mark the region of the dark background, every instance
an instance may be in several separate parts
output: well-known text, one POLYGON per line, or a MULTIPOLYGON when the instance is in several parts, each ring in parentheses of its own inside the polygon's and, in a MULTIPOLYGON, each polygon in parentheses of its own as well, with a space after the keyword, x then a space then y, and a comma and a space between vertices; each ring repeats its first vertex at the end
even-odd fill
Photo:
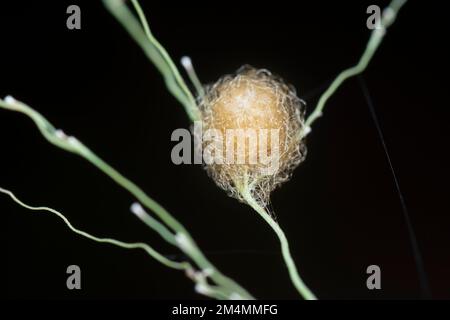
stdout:
MULTIPOLYGON (((216 266, 261 299, 294 299, 298 296, 288 277, 275 235, 255 212, 227 196, 216 187, 199 165, 173 165, 170 158, 172 130, 190 125, 183 109, 167 91, 157 71, 121 27, 97 1, 17 2, 6 7, 4 0, 0 6, 0 96, 10 94, 41 112, 57 127, 75 136, 140 186, 182 222, 216 266), (67 30, 66 9, 71 3, 81 6, 82 30, 67 30)), ((376 129, 357 81, 353 79, 344 84, 328 103, 323 118, 317 121, 309 138, 307 160, 296 170, 292 180, 272 194, 273 207, 288 238, 301 276, 320 299, 400 299, 421 297, 417 273, 398 196, 376 129), (380 265, 382 273, 382 290, 369 291, 366 287, 366 267, 372 264, 380 265)), ((183 54, 191 55, 202 82, 211 82, 246 63, 270 69, 295 85, 311 111, 320 93, 339 71, 354 64, 361 55, 370 33, 366 26, 366 9, 369 4, 387 5, 387 1, 361 1, 347 2, 325 1, 253 3, 241 1, 171 2, 141 1, 154 33, 176 62, 183 54)), ((434 298, 450 298, 448 133, 446 61, 448 55, 442 45, 448 38, 445 16, 439 2, 410 1, 404 7, 364 75, 380 120, 417 237, 434 298)), ((203 298, 193 292, 193 285, 182 273, 167 269, 140 251, 131 251, 92 242, 70 232, 61 220, 51 214, 27 211, 0 194, 0 210, 4 227, 3 255, 5 268, 2 291, 10 298, 203 298), (82 272, 82 291, 66 290, 66 267, 72 264, 80 265, 82 272)), ((28 204, 50 206, 63 212, 76 227, 99 236, 112 237, 126 241, 146 241, 165 254, 176 254, 177 250, 166 244, 130 213, 129 208, 134 199, 84 160, 49 145, 25 116, 0 109, 0 186, 12 190, 28 204)))

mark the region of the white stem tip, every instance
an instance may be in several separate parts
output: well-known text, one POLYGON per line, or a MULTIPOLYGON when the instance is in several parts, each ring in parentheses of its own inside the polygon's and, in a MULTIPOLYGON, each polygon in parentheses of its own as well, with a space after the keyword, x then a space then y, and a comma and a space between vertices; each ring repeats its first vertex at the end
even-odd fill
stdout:
POLYGON ((144 216, 145 214, 145 212, 143 208, 139 203, 135 202, 131 205, 130 210, 131 212, 138 216, 144 216))
POLYGON ((11 96, 12 95, 7 95, 4 99, 5 102, 9 104, 13 104, 16 103, 16 99, 11 96))
POLYGON ((191 58, 188 56, 183 56, 181 59, 181 63, 186 70, 190 70, 193 69, 192 62, 191 58))

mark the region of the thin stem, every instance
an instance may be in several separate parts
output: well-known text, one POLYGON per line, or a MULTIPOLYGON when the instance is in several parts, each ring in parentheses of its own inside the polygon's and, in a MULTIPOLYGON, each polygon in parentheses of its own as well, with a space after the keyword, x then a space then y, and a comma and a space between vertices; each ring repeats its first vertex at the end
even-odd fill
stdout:
POLYGON ((388 7, 383 10, 383 12, 379 28, 373 30, 364 52, 356 65, 343 71, 339 74, 320 98, 316 107, 306 120, 305 127, 306 132, 302 133, 305 135, 311 131, 311 127, 314 121, 321 116, 325 105, 328 100, 336 91, 344 81, 351 77, 362 73, 367 67, 372 58, 382 41, 386 33, 387 28, 395 21, 398 12, 407 0, 392 0, 388 7))
MULTIPOLYGON (((23 113, 32 119, 42 134, 49 142, 62 149, 79 155, 95 166, 122 187, 129 192, 141 203, 153 212, 170 228, 175 232, 175 235, 170 233, 164 234, 168 237, 173 237, 176 244, 184 253, 192 259, 201 270, 210 270, 209 277, 217 284, 218 284, 223 292, 228 295, 237 294, 244 299, 253 299, 253 297, 243 288, 233 280, 225 276, 216 268, 212 264, 204 255, 198 247, 188 231, 164 208, 149 196, 133 182, 125 177, 99 157, 76 138, 72 136, 68 136, 60 130, 56 130, 54 126, 44 117, 39 113, 27 105, 9 96, 2 100, 0 98, 0 107, 5 109, 23 113)), ((162 229, 155 229, 161 234, 162 229)), ((155 224, 147 224, 152 228, 155 224)))
POLYGON ((81 236, 100 243, 106 243, 114 245, 120 247, 128 249, 142 249, 148 253, 152 257, 164 265, 171 268, 179 270, 187 270, 192 268, 189 263, 185 262, 176 262, 169 259, 165 257, 158 252, 147 244, 141 242, 135 243, 128 243, 120 241, 115 239, 107 238, 101 238, 90 234, 74 227, 70 222, 63 214, 56 210, 48 207, 41 206, 37 207, 26 204, 15 196, 12 192, 4 188, 0 187, 0 192, 6 194, 14 201, 21 206, 27 209, 35 211, 45 211, 50 212, 62 219, 69 229, 75 233, 81 236))
POLYGON ((139 219, 152 229, 154 230, 167 242, 177 247, 176 239, 175 241, 175 236, 167 227, 145 211, 139 203, 135 202, 130 208, 131 212, 135 214, 139 219))
POLYGON ((106 243, 126 249, 141 249, 143 250, 157 261, 170 268, 178 270, 184 270, 191 280, 196 283, 195 288, 198 293, 209 297, 222 300, 225 299, 231 299, 236 295, 230 294, 221 287, 208 284, 206 279, 208 275, 201 272, 195 271, 193 266, 188 262, 175 262, 165 257, 148 245, 148 244, 140 242, 134 243, 129 243, 110 238, 101 238, 90 234, 74 227, 70 222, 63 214, 56 210, 48 207, 36 207, 26 204, 15 196, 11 191, 0 187, 0 192, 10 196, 14 202, 27 209, 35 211, 46 211, 54 214, 64 221, 70 230, 79 235, 86 238, 99 243, 106 243))
POLYGON ((187 56, 183 56, 180 61, 195 88, 199 97, 203 97, 205 93, 202 85, 193 66, 191 58, 187 56))
POLYGON ((104 4, 114 17, 119 21, 129 34, 137 43, 162 75, 169 91, 184 107, 191 121, 195 121, 199 119, 200 115, 194 98, 169 55, 163 47, 152 34, 147 21, 139 4, 136 0, 131 0, 140 20, 140 24, 122 0, 104 0, 104 4))
POLYGON ((300 276, 297 269, 294 261, 291 255, 288 241, 283 231, 279 225, 262 206, 258 204, 249 191, 247 187, 241 193, 241 194, 246 202, 266 221, 275 232, 279 239, 281 245, 282 255, 286 265, 292 282, 297 290, 305 300, 316 300, 316 297, 306 285, 300 276))

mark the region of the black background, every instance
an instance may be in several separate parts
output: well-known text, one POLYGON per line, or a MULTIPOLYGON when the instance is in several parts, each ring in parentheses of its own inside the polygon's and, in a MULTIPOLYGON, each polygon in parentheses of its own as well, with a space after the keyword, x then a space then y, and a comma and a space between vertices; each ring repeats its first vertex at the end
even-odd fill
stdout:
MULTIPOLYGON (((182 108, 166 90, 160 76, 138 47, 98 1, 28 1, 6 6, 4 2, 0 5, 0 96, 10 94, 41 112, 57 127, 78 138, 146 191, 184 224, 216 266, 261 299, 296 299, 298 295, 290 283, 275 235, 255 212, 226 195, 216 187, 199 165, 173 165, 170 158, 172 130, 190 125, 182 108), (82 30, 67 30, 66 9, 72 3, 81 7, 82 30)), ((290 241, 294 258, 306 283, 320 299, 412 299, 421 297, 416 269, 399 200, 383 150, 358 83, 354 78, 344 84, 331 99, 308 139, 308 158, 296 171, 291 181, 272 194, 273 207, 290 241), (369 291, 366 287, 366 267, 372 264, 380 265, 382 273, 382 290, 369 291)), ((202 82, 211 82, 246 63, 272 70, 294 85, 312 110, 320 93, 339 71, 355 63, 362 53, 368 38, 366 7, 370 4, 386 5, 388 1, 326 1, 253 3, 241 1, 173 2, 141 1, 154 33, 175 60, 186 54, 191 55, 202 82)), ((416 233, 434 298, 450 298, 450 281, 448 179, 447 89, 446 62, 448 55, 442 45, 448 39, 446 21, 441 3, 410 1, 405 6, 364 75, 379 117, 416 233)), ((182 273, 167 269, 139 251, 131 251, 96 243, 73 234, 54 215, 28 211, 18 206, 5 196, 0 194, 1 220, 6 221, 3 250, 7 269, 3 282, 9 298, 201 298, 182 273), (65 285, 67 265, 78 264, 82 271, 82 291, 68 291, 65 285)), ((82 159, 49 145, 38 132, 33 123, 22 115, 0 110, 0 186, 12 190, 28 204, 50 206, 63 212, 76 227, 99 236, 108 236, 127 241, 146 241, 165 254, 176 254, 177 250, 166 244, 130 213, 129 208, 134 199, 82 159)))

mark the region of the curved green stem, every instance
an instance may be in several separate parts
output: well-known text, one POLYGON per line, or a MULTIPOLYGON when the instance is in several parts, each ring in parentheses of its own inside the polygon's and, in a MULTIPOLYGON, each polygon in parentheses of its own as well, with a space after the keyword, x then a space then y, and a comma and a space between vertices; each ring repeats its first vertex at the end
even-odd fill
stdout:
POLYGON ((111 13, 122 25, 141 48, 162 75, 169 91, 184 107, 190 119, 193 122, 199 119, 200 115, 194 98, 180 74, 177 68, 167 52, 164 48, 153 35, 143 12, 137 0, 131 0, 140 20, 140 24, 122 0, 104 0, 105 6, 111 13))
POLYGON ((399 11, 406 1, 407 0, 392 0, 388 7, 384 9, 381 21, 379 28, 373 30, 364 52, 356 65, 341 72, 335 79, 328 88, 321 96, 314 111, 310 114, 305 123, 305 130, 304 135, 310 132, 313 122, 322 115, 322 112, 327 101, 332 96, 345 80, 361 73, 365 70, 382 41, 386 33, 387 28, 394 22, 399 11))
POLYGON ((109 238, 101 238, 90 234, 74 227, 70 222, 63 214, 56 210, 48 207, 41 206, 37 207, 26 204, 15 196, 12 191, 0 187, 0 193, 3 193, 7 195, 14 201, 21 206, 27 209, 35 211, 45 211, 50 212, 62 219, 69 229, 75 233, 81 236, 100 243, 106 243, 114 245, 120 247, 128 249, 141 249, 145 251, 152 257, 164 265, 171 268, 179 270, 183 270, 192 269, 189 263, 185 262, 176 262, 169 259, 165 257, 150 246, 148 244, 140 242, 134 243, 128 243, 120 241, 115 239, 109 238))
POLYGON ((222 274, 205 256, 198 247, 189 233, 180 222, 177 221, 169 212, 150 197, 132 181, 128 179, 99 157, 88 148, 80 141, 72 136, 68 136, 60 130, 58 130, 44 117, 39 113, 27 105, 9 96, 3 100, 0 99, 0 107, 5 109, 23 113, 32 119, 42 134, 49 142, 62 149, 77 154, 88 161, 133 195, 138 201, 157 215, 174 233, 169 232, 167 228, 162 228, 153 221, 147 220, 147 224, 163 236, 163 238, 170 238, 169 243, 175 243, 200 269, 209 271, 208 277, 216 283, 223 293, 230 296, 237 293, 243 299, 254 299, 248 292, 233 280, 222 274))
POLYGON ((65 216, 57 210, 47 207, 37 207, 26 204, 15 196, 14 193, 6 189, 0 187, 0 193, 3 193, 9 196, 14 202, 27 209, 34 211, 46 211, 54 214, 60 218, 67 226, 70 230, 79 235, 86 238, 99 243, 105 243, 126 249, 141 249, 143 250, 157 261, 170 268, 178 270, 184 270, 191 280, 197 283, 195 287, 197 292, 209 297, 222 300, 225 299, 232 299, 236 293, 231 293, 225 291, 223 287, 210 285, 206 279, 209 275, 195 271, 193 266, 188 262, 178 262, 170 260, 145 243, 140 242, 134 243, 129 243, 110 238, 101 238, 90 234, 84 231, 75 228, 65 216))
POLYGON ((306 285, 299 275, 297 268, 293 259, 290 252, 289 245, 288 241, 283 231, 279 225, 270 215, 253 197, 247 188, 240 193, 249 206, 251 206, 270 226, 275 232, 279 239, 281 246, 282 255, 286 265, 292 282, 297 290, 305 300, 316 300, 316 297, 306 285))

